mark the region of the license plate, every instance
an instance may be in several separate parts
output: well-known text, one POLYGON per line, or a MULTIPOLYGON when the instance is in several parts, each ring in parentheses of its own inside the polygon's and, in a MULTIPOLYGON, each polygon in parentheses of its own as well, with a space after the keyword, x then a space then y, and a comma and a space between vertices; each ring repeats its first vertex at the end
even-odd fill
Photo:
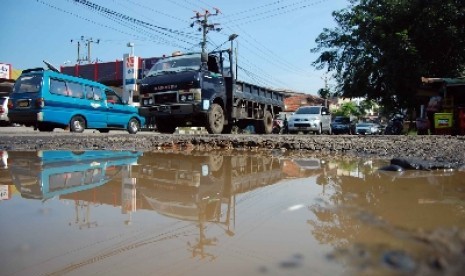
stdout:
POLYGON ((18 104, 19 107, 29 107, 29 101, 27 100, 22 100, 24 101, 20 101, 18 104))

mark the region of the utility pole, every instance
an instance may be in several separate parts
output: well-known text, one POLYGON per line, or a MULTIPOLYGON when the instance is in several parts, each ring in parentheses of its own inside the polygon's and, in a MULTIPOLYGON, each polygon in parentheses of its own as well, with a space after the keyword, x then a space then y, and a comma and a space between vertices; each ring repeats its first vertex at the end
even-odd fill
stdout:
POLYGON ((219 9, 215 8, 215 13, 211 13, 207 10, 206 9, 204 13, 196 12, 195 16, 190 19, 195 19, 195 21, 191 23, 190 27, 194 27, 196 23, 197 24, 199 25, 198 31, 202 31, 202 40, 201 44, 202 54, 204 55, 208 52, 206 51, 207 37, 207 33, 212 30, 216 31, 220 31, 222 29, 215 27, 219 25, 218 23, 214 23, 212 24, 208 23, 208 18, 211 16, 216 16, 221 13, 219 9))
POLYGON ((100 39, 95 40, 95 42, 92 38, 88 38, 86 41, 87 46, 88 50, 88 54, 87 59, 88 63, 92 63, 91 54, 91 45, 92 43, 96 43, 99 44, 100 40, 100 39))
POLYGON ((77 43, 77 58, 76 62, 79 64, 86 61, 89 63, 91 63, 92 62, 91 57, 91 45, 92 43, 96 43, 99 44, 100 40, 101 39, 94 40, 91 38, 86 38, 83 36, 81 36, 80 39, 74 40, 75 39, 71 39, 71 43, 73 43, 75 40, 77 43), (87 57, 83 58, 81 58, 81 45, 86 46, 87 48, 87 57))

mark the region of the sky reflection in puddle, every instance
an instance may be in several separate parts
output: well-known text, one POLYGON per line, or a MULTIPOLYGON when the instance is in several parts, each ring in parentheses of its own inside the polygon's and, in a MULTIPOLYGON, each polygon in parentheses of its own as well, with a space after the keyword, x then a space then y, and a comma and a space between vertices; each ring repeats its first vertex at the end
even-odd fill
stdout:
MULTIPOLYGON (((455 260, 454 245, 465 243, 465 173, 452 171, 409 171, 401 173, 377 171, 388 161, 335 158, 280 157, 254 153, 193 152, 187 153, 146 153, 126 151, 44 151, 40 152, 3 152, 0 180, 1 197, 0 206, 1 243, 0 256, 3 275, 122 274, 175 275, 284 275, 309 275, 308 271, 324 275, 434 272, 434 264, 427 263, 432 254, 439 254, 447 260, 455 260)), ((439 268, 438 272, 446 272, 455 267, 439 268)))

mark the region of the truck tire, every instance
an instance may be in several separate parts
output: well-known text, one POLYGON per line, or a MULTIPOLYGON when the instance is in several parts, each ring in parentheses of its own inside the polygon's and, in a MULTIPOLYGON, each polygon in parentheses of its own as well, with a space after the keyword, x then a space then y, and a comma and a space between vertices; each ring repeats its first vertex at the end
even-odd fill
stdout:
POLYGON ((256 125, 256 127, 257 133, 262 134, 271 134, 273 130, 273 119, 272 115, 269 111, 265 111, 263 119, 258 121, 256 125))
POLYGON ((231 134, 234 127, 234 125, 233 124, 230 124, 226 125, 223 127, 222 134, 231 134))
POLYGON ((207 116, 207 122, 206 127, 207 131, 211 134, 221 134, 223 130, 224 126, 224 122, 225 118, 222 107, 218 104, 215 103, 211 105, 211 108, 207 116))

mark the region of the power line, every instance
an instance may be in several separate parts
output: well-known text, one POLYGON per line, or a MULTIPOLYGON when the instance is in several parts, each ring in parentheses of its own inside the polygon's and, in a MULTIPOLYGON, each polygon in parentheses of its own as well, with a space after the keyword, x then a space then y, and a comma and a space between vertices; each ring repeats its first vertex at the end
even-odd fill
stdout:
MULTIPOLYGON (((109 25, 98 22, 69 11, 50 4, 45 2, 41 0, 37 0, 37 2, 56 10, 70 15, 82 20, 86 21, 95 25, 98 25, 118 32, 142 40, 146 41, 147 37, 140 36, 135 33, 130 33, 126 31, 121 30, 109 25)), ((149 38, 152 38, 152 42, 163 44, 175 47, 186 48, 178 44, 175 44, 166 40, 162 42, 159 40, 160 38, 155 39, 152 34, 150 34, 145 31, 140 29, 132 28, 132 29, 137 31, 137 33, 146 33, 149 38)), ((123 24, 121 20, 118 21, 117 19, 111 18, 104 15, 107 18, 118 23, 128 28, 127 24, 123 24)))
MULTIPOLYGON (((112 17, 116 17, 125 21, 138 25, 142 27, 148 28, 154 31, 162 34, 166 36, 173 37, 169 34, 173 34, 188 37, 191 35, 181 31, 168 28, 159 26, 137 19, 121 13, 115 11, 86 0, 74 0, 73 3, 83 5, 87 7, 91 10, 96 11, 100 13, 105 14, 112 17)), ((188 43, 190 42, 184 41, 182 41, 188 43)))
POLYGON ((258 21, 278 16, 279 15, 286 14, 297 10, 301 10, 305 8, 311 7, 324 2, 328 0, 318 0, 314 2, 296 7, 293 7, 306 2, 315 0, 303 0, 287 5, 278 7, 272 10, 264 11, 247 16, 241 18, 235 19, 231 19, 223 24, 232 23, 232 26, 235 26, 249 24, 258 21))

